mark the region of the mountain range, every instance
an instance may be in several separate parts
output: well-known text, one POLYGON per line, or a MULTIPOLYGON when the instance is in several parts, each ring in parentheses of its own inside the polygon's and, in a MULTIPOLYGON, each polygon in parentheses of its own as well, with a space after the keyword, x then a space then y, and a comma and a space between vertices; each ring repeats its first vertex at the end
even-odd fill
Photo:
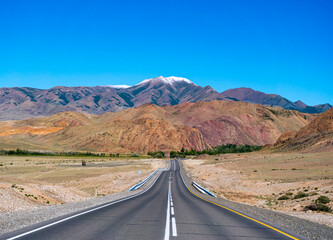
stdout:
POLYGON ((0 120, 18 120, 32 118, 49 116, 61 112, 71 111, 74 112, 101 115, 108 112, 115 112, 130 108, 137 107, 148 103, 152 103, 160 106, 169 105, 176 105, 188 102, 211 101, 215 100, 226 101, 242 101, 250 103, 256 103, 268 106, 277 106, 291 110, 296 110, 306 113, 322 113, 333 107, 329 104, 322 104, 314 106, 308 106, 300 101, 294 102, 275 94, 267 94, 247 88, 239 88, 227 90, 221 93, 218 92, 209 86, 203 87, 197 85, 186 78, 174 77, 161 77, 145 80, 140 83, 133 86, 120 85, 114 86, 80 87, 67 87, 59 86, 48 89, 39 89, 27 87, 0 88, 0 120))
POLYGON ((247 103, 239 101, 219 101, 215 100, 210 102, 183 103, 176 105, 159 106, 155 104, 144 104, 136 108, 129 108, 121 111, 99 115, 93 115, 74 112, 64 112, 42 118, 35 118, 26 120, 6 121, 0 122, 0 146, 4 149, 14 149, 18 148, 33 150, 72 151, 114 152, 138 152, 179 150, 183 147, 189 149, 203 150, 217 145, 228 144, 243 144, 258 145, 273 144, 284 132, 296 132, 308 124, 316 117, 312 114, 302 113, 277 107, 268 107, 258 104, 247 103))

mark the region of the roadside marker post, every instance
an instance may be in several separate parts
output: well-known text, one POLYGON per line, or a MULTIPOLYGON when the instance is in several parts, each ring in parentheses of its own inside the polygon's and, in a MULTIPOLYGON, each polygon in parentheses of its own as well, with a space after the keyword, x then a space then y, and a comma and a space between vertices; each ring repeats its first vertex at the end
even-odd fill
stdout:
POLYGON ((138 182, 140 182, 140 178, 141 170, 138 170, 138 182))

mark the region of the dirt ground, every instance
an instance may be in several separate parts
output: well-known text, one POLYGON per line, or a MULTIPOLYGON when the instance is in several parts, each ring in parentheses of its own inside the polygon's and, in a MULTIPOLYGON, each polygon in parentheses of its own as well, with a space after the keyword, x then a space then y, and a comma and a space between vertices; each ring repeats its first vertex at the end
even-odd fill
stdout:
POLYGON ((197 157, 197 159, 185 160, 184 165, 193 178, 206 187, 218 195, 231 200, 277 211, 281 211, 304 218, 322 223, 333 227, 333 214, 329 213, 308 211, 305 207, 314 203, 319 196, 326 196, 332 201, 326 205, 333 209, 333 152, 327 153, 277 153, 271 154, 255 153, 233 154, 224 154, 212 156, 205 155, 197 157), (280 200, 283 195, 286 200, 280 200))
POLYGON ((146 159, 135 160, 129 159, 96 158, 90 157, 42 157, 0 156, 0 212, 30 209, 43 205, 61 204, 83 200, 94 197, 106 195, 127 190, 132 186, 145 178, 153 171, 166 166, 166 162, 162 160, 146 159), (82 167, 82 160, 87 161, 87 166, 82 167), (139 177, 138 170, 142 172, 139 177))

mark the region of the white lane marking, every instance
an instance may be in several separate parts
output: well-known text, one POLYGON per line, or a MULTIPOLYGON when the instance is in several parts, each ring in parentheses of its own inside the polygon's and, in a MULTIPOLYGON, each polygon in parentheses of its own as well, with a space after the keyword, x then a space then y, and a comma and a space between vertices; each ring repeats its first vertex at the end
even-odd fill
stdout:
POLYGON ((173 207, 173 202, 171 202, 171 206, 173 207))
POLYGON ((176 223, 176 219, 174 218, 172 218, 172 235, 173 237, 177 237, 177 232, 176 223))
POLYGON ((172 208, 171 206, 171 215, 175 215, 174 210, 173 206, 172 208))
POLYGON ((99 207, 94 208, 90 210, 77 214, 74 215, 66 218, 49 224, 38 228, 24 233, 18 235, 7 239, 8 240, 13 240, 27 235, 41 230, 57 224, 74 218, 91 212, 107 207, 115 204, 121 202, 137 197, 143 194, 149 190, 155 183, 158 179, 162 172, 161 172, 157 178, 154 181, 149 188, 142 192, 136 195, 110 203, 107 204, 99 207))
POLYGON ((167 209, 166 220, 165 233, 164 240, 169 240, 170 228, 170 191, 171 187, 170 182, 169 180, 168 194, 167 209))

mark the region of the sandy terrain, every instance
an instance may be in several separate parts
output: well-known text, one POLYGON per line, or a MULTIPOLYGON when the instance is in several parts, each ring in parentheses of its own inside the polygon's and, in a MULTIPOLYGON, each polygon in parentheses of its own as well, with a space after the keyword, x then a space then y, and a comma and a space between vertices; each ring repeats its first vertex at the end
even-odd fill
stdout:
POLYGON ((161 160, 143 159, 139 160, 102 158, 56 157, 42 157, 0 156, 0 212, 30 209, 43 205, 59 204, 78 201, 98 196, 105 195, 127 190, 139 181, 143 179, 156 169, 165 167, 165 162, 161 160), (86 167, 81 166, 82 159, 88 163, 86 167), (137 172, 139 169, 142 172, 139 177, 137 172))
MULTIPOLYGON (((332 153, 287 153, 265 154, 254 153, 246 154, 229 154, 213 156, 201 156, 197 159, 188 160, 184 161, 184 165, 193 178, 217 194, 228 199, 278 211, 283 211, 298 215, 303 218, 323 223, 333 227, 333 214, 324 213, 315 213, 311 211, 304 211, 304 207, 309 205, 315 201, 318 197, 323 195, 328 197, 333 201, 333 154, 332 153), (303 192, 309 196, 294 199, 298 192, 303 192), (277 200, 284 195, 290 196, 288 200, 277 200)), ((327 205, 333 208, 333 202, 331 202, 327 205)))

